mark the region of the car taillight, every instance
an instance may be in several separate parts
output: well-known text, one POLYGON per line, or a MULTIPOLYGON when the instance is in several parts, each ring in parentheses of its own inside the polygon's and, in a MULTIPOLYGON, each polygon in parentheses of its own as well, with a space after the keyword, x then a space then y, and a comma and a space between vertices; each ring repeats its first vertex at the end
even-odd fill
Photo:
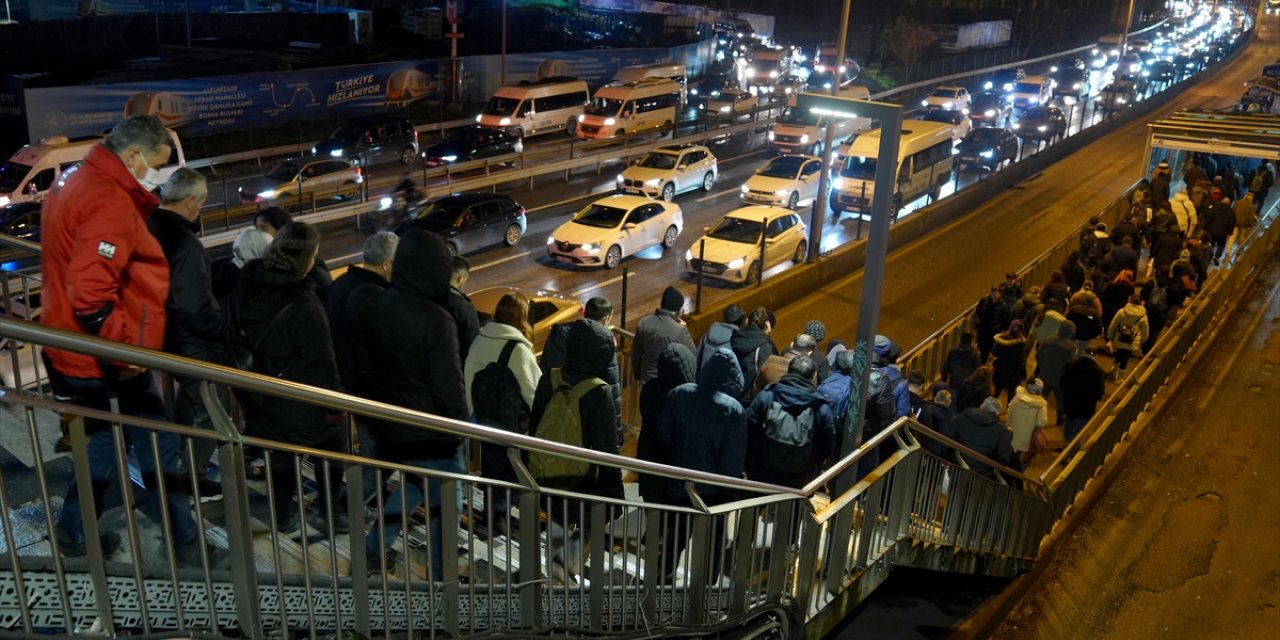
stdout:
POLYGON ((362 175, 362 170, 359 166, 355 166, 354 169, 357 177, 361 177, 362 175))
POLYGON ((415 128, 413 131, 413 139, 416 144, 419 140, 419 136, 418 132, 415 128))
POLYGON ((523 207, 521 207, 516 215, 521 218, 525 217, 526 213, 526 209, 523 207))

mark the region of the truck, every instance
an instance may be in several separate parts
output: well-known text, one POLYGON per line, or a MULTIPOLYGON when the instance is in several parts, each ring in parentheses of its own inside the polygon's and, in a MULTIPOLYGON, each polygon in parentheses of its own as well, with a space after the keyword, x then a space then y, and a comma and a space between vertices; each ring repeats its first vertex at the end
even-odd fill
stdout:
POLYGON ((779 79, 790 75, 792 62, 789 50, 781 47, 760 46, 753 49, 751 53, 751 60, 746 72, 748 87, 762 87, 771 88, 779 79))
MULTIPOLYGON (((867 130, 872 122, 866 117, 836 117, 801 111, 797 107, 797 96, 792 94, 778 122, 772 124, 768 136, 771 149, 782 154, 795 154, 820 155, 828 127, 834 127, 833 140, 839 140, 855 132, 867 130)), ((840 89, 838 96, 843 98, 865 100, 869 99, 869 91, 865 86, 854 85, 840 89)))

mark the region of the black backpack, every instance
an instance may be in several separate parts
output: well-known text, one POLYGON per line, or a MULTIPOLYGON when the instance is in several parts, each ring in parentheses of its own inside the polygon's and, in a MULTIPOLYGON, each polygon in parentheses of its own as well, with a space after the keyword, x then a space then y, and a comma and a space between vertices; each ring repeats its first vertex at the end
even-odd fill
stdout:
POLYGON ((476 419, 479 424, 519 434, 528 434, 530 409, 523 397, 519 383, 509 365, 511 355, 517 343, 517 340, 507 340, 497 360, 487 364, 474 375, 471 386, 471 397, 476 419))
POLYGON ((764 423, 761 450, 761 460, 764 468, 775 472, 798 473, 806 471, 810 463, 814 449, 813 436, 816 408, 812 405, 807 406, 797 415, 790 414, 779 402, 773 401, 770 406, 764 423))

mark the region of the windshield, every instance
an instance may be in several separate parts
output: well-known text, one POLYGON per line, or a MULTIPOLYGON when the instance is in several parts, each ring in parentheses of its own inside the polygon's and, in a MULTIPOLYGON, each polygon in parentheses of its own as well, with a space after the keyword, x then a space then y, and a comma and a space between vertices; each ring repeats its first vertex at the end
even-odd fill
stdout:
POLYGON ((777 157, 757 171, 757 175, 779 178, 793 179, 797 177, 801 167, 805 161, 803 157, 777 157))
POLYGON ((516 108, 520 103, 519 99, 497 96, 492 96, 484 108, 482 113, 486 115, 501 116, 509 116, 513 115, 516 108))
POLYGON ((1041 89, 1041 85, 1037 83, 1018 82, 1015 87, 1015 93, 1039 93, 1041 89))
POLYGON ((433 203, 420 213, 418 217, 419 220, 438 222, 452 225, 465 208, 465 205, 458 203, 451 203, 443 201, 438 201, 433 203))
POLYGON ((708 234, 709 238, 748 244, 758 244, 762 225, 760 222, 733 217, 724 217, 708 234))
POLYGON ((621 100, 601 97, 593 97, 585 109, 586 113, 594 115, 615 116, 619 113, 623 103, 621 100))
POLYGON ((1023 119, 1027 121, 1034 121, 1047 120, 1049 119, 1049 115, 1047 111, 1043 109, 1032 109, 1025 112, 1023 119))
POLYGON ((1000 130, 992 128, 977 128, 972 130, 968 140, 971 143, 975 143, 984 145, 996 142, 999 138, 1000 130))
POLYGON ((477 132, 472 129, 462 129, 454 132, 446 138, 445 142, 451 144, 464 146, 472 144, 476 138, 477 132))
POLYGON ((787 107, 784 110, 779 122, 785 124, 800 126, 816 126, 818 122, 818 118, 817 114, 802 111, 796 107, 787 107))
POLYGON ((842 177, 865 180, 874 180, 875 178, 877 160, 873 157, 855 156, 849 156, 841 170, 840 174, 842 177))
POLYGON ((622 221, 629 210, 621 208, 598 204, 592 204, 580 212, 574 221, 588 226, 604 228, 616 228, 622 221))
POLYGON ((9 193, 16 191, 20 182, 30 171, 31 167, 20 163, 8 162, 0 166, 0 192, 9 193))
POLYGON ((933 97, 946 98, 954 98, 956 95, 956 90, 952 89, 937 89, 931 94, 933 97))
POLYGON ((282 181, 291 181, 296 177, 299 171, 299 166, 293 163, 286 162, 281 164, 266 174, 266 177, 282 181))
POLYGON ((351 143, 361 140, 367 131, 367 127, 348 124, 336 130, 331 136, 331 138, 339 141, 351 143))
POLYGON ((664 170, 672 169, 676 166, 678 157, 672 154, 651 152, 642 157, 638 162, 636 166, 664 170))
POLYGON ((952 124, 954 119, 953 114, 947 111, 935 111, 928 114, 922 119, 926 121, 952 124))

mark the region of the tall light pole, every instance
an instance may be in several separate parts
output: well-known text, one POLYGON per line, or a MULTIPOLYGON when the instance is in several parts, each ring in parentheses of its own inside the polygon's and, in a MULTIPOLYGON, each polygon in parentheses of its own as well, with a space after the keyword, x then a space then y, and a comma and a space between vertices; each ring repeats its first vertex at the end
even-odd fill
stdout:
POLYGON ((507 0, 502 0, 501 5, 501 46, 500 79, 500 86, 506 86, 505 74, 506 70, 507 38, 507 0))
POLYGON ((1131 28, 1135 5, 1135 0, 1129 0, 1126 20, 1121 31, 1120 54, 1122 56, 1127 53, 1127 41, 1130 28, 1131 28))
MULTIPOLYGON (((832 147, 835 133, 834 116, 820 116, 826 118, 827 125, 825 130, 824 139, 820 154, 822 168, 820 173, 818 195, 815 199, 813 212, 810 224, 809 252, 807 260, 812 263, 820 254, 828 197, 828 190, 830 182, 831 160, 834 154, 832 147)), ((844 67, 848 28, 850 18, 851 0, 844 0, 837 42, 837 55, 834 64, 834 77, 831 89, 831 96, 838 96, 844 67)))

